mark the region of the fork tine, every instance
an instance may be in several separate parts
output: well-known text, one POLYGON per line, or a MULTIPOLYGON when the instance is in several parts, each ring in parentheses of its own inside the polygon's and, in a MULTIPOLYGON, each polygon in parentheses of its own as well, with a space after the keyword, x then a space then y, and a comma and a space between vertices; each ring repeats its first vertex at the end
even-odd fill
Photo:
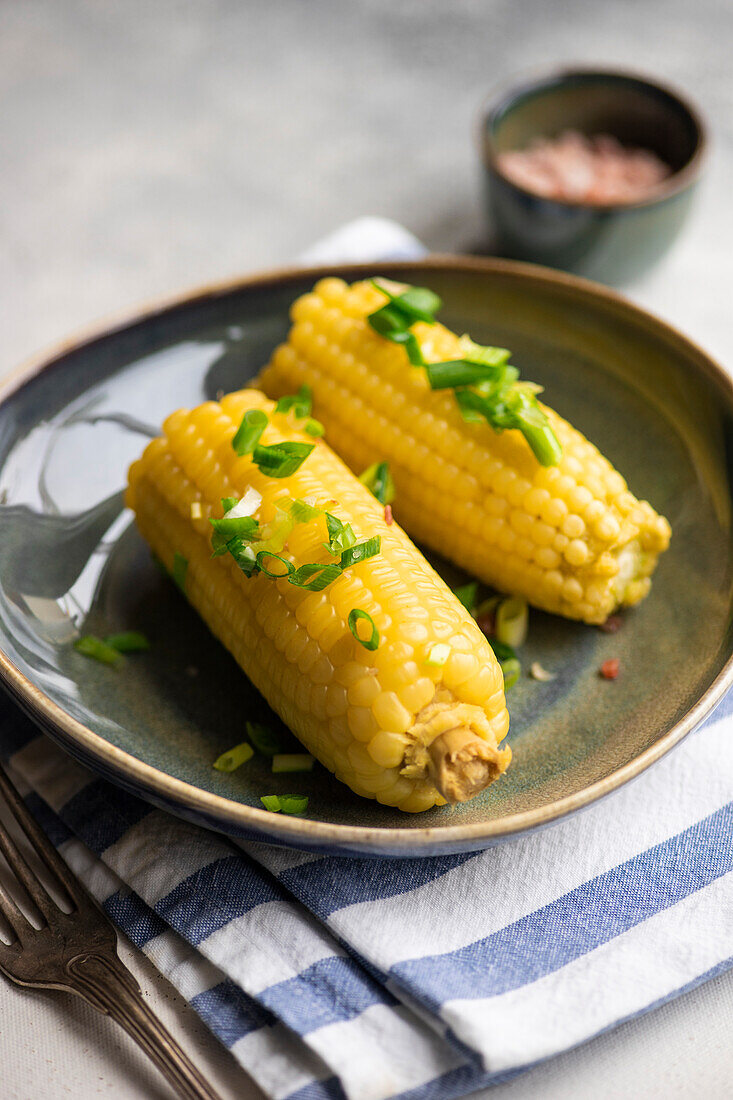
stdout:
POLYGON ((42 916, 48 921, 51 911, 60 909, 45 888, 4 826, 0 822, 0 848, 13 872, 25 889, 42 916))
MULTIPOLYGON (((51 874, 64 889, 71 902, 78 905, 80 897, 79 885, 64 862, 28 810, 4 769, 0 765, 0 791, 13 815, 37 854, 51 874)), ((12 868, 42 913, 46 916, 49 902, 56 911, 58 907, 49 896, 7 832, 0 823, 0 846, 12 868)))
MULTIPOLYGON (((0 883, 0 911, 15 933, 19 941, 23 939, 23 933, 28 931, 29 923, 15 902, 0 883)), ((7 945, 0 941, 0 952, 9 945, 7 945)))

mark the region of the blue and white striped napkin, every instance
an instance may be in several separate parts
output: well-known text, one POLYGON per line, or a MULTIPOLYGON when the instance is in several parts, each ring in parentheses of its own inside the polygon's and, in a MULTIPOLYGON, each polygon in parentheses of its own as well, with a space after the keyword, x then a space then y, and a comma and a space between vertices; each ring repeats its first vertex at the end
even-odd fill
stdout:
MULTIPOLYGON (((232 841, 174 818, 94 777, 39 734, 11 703, 0 699, 0 748, 29 804, 67 860, 124 931, 151 959, 272 1098, 379 1100, 391 1097, 446 1100, 507 1077, 662 1003, 733 964, 733 699, 727 698, 701 730, 637 781, 586 811, 545 831, 477 854, 395 861, 326 857, 232 841)), ((376 235, 374 220, 362 219, 362 228, 347 227, 352 258, 361 233, 362 258, 415 254, 420 245, 395 226, 394 249, 384 244, 390 233, 381 220, 379 256, 362 244, 376 235)), ((331 256, 342 258, 334 238, 331 256)))

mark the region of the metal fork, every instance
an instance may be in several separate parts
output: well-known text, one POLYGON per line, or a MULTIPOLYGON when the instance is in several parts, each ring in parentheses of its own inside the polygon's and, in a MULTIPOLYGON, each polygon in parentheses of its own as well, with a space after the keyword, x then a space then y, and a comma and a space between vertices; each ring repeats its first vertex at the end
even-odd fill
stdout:
POLYGON ((16 936, 9 945, 0 939, 0 971, 20 986, 59 989, 75 993, 96 1009, 117 1021, 158 1067, 180 1096, 188 1100, 221 1100, 143 999, 138 983, 117 954, 117 933, 109 919, 69 869, 27 809, 4 770, 0 766, 0 792, 29 843, 57 885, 67 895, 72 911, 64 912, 48 892, 1 821, 0 826, 0 851, 44 920, 39 930, 32 924, 0 882, 0 910, 16 936))

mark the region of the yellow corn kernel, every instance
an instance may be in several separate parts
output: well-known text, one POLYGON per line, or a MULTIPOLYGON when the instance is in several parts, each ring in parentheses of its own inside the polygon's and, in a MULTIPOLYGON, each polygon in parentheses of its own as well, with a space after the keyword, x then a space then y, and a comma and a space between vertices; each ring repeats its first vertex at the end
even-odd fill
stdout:
MULTIPOLYGON (((176 552, 188 560, 184 594, 309 751, 357 793, 412 812, 470 797, 505 770, 512 753, 497 746, 506 733, 508 718, 503 694, 495 691, 501 673, 490 649, 473 620, 396 524, 386 525, 383 509, 322 440, 294 474, 282 480, 266 476, 249 456, 237 456, 230 444, 243 414, 250 409, 262 409, 270 419, 261 441, 267 446, 287 440, 314 442, 299 432, 292 416, 275 413, 273 403, 252 389, 167 418, 164 437, 153 441, 130 470, 127 501, 146 540, 170 571, 176 552), (221 515, 221 496, 241 497, 252 487, 263 498, 255 516, 262 528, 293 498, 318 501, 352 526, 358 540, 380 535, 381 554, 347 569, 320 593, 298 588, 285 577, 245 576, 229 553, 213 558, 208 517, 221 515), (368 612, 379 632, 379 648, 369 651, 352 636, 347 619, 355 606, 368 612), (424 653, 445 637, 456 639, 454 664, 431 675, 422 663, 424 653), (463 738, 461 752, 439 737, 446 727, 463 738), (444 725, 426 724, 425 714, 437 713, 444 725), (457 758, 463 754, 472 762, 469 769, 457 758)), ((282 556, 296 565, 333 561, 324 547, 326 527, 323 515, 296 527, 283 545, 282 556)))
MULTIPOLYGON (((291 334, 260 375, 260 386, 273 398, 309 385, 314 395, 314 415, 324 423, 328 440, 357 474, 376 460, 388 460, 396 487, 395 514, 412 535, 493 587, 519 595, 545 610, 591 622, 601 622, 619 606, 638 601, 658 556, 669 545, 670 524, 628 491, 624 480, 583 436, 550 409, 544 409, 564 451, 558 467, 541 467, 519 431, 494 432, 488 425, 464 422, 451 391, 431 391, 424 372, 409 365, 405 350, 381 338, 369 325, 366 317, 386 302, 384 296, 369 282, 352 285, 328 278, 293 305, 291 334), (608 553, 617 564, 624 554, 624 568, 609 568, 608 553)), ((418 323, 412 327, 429 362, 462 357, 461 339, 442 326, 418 323)))

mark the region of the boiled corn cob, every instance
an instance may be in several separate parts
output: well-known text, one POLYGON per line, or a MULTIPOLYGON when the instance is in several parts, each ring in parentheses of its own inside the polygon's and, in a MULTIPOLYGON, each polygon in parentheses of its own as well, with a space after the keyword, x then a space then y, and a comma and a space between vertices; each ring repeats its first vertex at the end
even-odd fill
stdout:
MULTIPOLYGON (((292 326, 287 343, 278 347, 257 383, 272 398, 306 385, 312 390, 314 414, 325 424, 327 441, 357 474, 376 461, 388 460, 396 489, 394 512, 410 535, 497 589, 522 597, 541 609, 590 623, 602 623, 618 606, 635 604, 647 594, 658 556, 669 545, 670 525, 646 502, 637 500, 608 460, 574 428, 550 409, 540 405, 563 451, 557 465, 541 466, 520 430, 497 432, 486 423, 465 421, 452 391, 431 389, 424 370, 410 364, 404 348, 383 338, 368 324, 368 316, 385 305, 385 295, 369 281, 349 285, 328 277, 292 305, 292 326)), ((461 359, 466 353, 466 337, 459 337, 441 325, 418 322, 411 326, 427 363, 461 359)))
MULTIPOLYGON (((313 755, 358 794, 410 812, 472 797, 505 770, 512 752, 498 746, 508 730, 502 673, 485 638, 460 603, 396 524, 386 524, 383 509, 322 440, 294 474, 277 478, 264 473, 249 454, 238 456, 231 443, 245 412, 260 409, 270 418, 260 442, 268 446, 286 441, 314 443, 313 437, 299 431, 293 413, 275 412, 273 404, 252 389, 168 417, 163 432, 130 469, 127 503, 134 510, 140 531, 168 570, 185 561, 185 594, 274 709, 313 755), (210 518, 222 516, 221 498, 241 498, 249 489, 262 496, 256 515, 263 533, 272 530, 290 501, 304 500, 349 522, 357 538, 382 537, 380 554, 350 567, 322 591, 311 591, 263 574, 246 577, 229 553, 212 559, 210 518), (347 620, 355 607, 368 614, 379 633, 379 646, 371 652, 352 633, 347 620)), ((323 544, 327 537, 324 515, 293 526, 279 552, 298 564, 333 561, 323 544)))

